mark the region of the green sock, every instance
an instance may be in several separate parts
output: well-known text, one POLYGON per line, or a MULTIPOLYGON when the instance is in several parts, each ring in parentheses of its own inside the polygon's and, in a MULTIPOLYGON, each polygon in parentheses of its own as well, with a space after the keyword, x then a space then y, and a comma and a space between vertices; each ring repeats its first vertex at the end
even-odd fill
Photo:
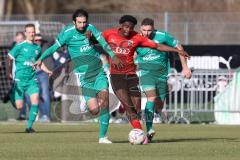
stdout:
POLYGON ((34 104, 33 104, 30 109, 29 114, 27 125, 27 128, 31 128, 35 120, 38 113, 38 105, 34 104))
POLYGON ((100 126, 99 137, 101 138, 105 137, 106 134, 108 129, 110 116, 109 111, 107 108, 102 108, 100 112, 100 120, 99 118, 100 122, 99 120, 100 126))
POLYGON ((154 112, 154 104, 155 106, 154 102, 147 101, 145 108, 145 113, 146 127, 148 132, 150 129, 152 129, 153 122, 154 112))

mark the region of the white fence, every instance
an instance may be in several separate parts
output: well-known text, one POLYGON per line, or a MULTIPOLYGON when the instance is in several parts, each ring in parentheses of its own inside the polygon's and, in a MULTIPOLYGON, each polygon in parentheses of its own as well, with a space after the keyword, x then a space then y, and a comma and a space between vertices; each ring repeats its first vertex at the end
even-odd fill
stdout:
MULTIPOLYGON (((148 17, 155 19, 155 27, 158 29, 162 29, 174 35, 183 44, 188 45, 203 44, 207 45, 212 44, 239 44, 240 40, 240 17, 240 13, 207 13, 174 13, 167 12, 163 13, 128 13, 136 16, 139 22, 136 28, 137 30, 140 23, 143 18, 148 17)), ((51 22, 67 24, 68 23, 72 23, 71 16, 70 14, 55 14, 51 15, 34 15, 30 16, 24 15, 16 15, 9 17, 0 17, 0 21, 19 21, 21 24, 21 21, 30 21, 51 22), (33 19, 29 19, 29 17, 33 17, 33 19)), ((113 13, 109 14, 105 13, 98 13, 96 14, 90 14, 90 18, 89 21, 95 25, 101 30, 105 30, 105 29, 118 26, 118 21, 121 16, 126 13, 113 13)), ((0 31, 3 29, 0 24, 0 31)), ((11 28, 9 28, 9 32, 12 32, 11 28)), ((13 36, 10 40, 12 41, 13 36)), ((2 36, 0 32, 0 37, 2 36)))
MULTIPOLYGON (((230 82, 233 78, 235 72, 232 70, 221 70, 196 70, 194 71, 191 79, 185 79, 178 73, 174 73, 170 74, 168 79, 169 85, 172 89, 169 93, 166 105, 165 106, 165 110, 169 115, 167 121, 169 123, 175 122, 176 123, 183 123, 198 122, 196 123, 205 122, 215 122, 214 113, 219 112, 226 113, 232 112, 230 107, 223 110, 218 110, 215 106, 214 101, 214 97, 219 94, 225 92, 225 88, 230 82)), ((240 113, 240 104, 235 108, 235 112, 240 113)), ((232 97, 232 100, 236 100, 239 98, 234 95, 228 95, 232 97)))

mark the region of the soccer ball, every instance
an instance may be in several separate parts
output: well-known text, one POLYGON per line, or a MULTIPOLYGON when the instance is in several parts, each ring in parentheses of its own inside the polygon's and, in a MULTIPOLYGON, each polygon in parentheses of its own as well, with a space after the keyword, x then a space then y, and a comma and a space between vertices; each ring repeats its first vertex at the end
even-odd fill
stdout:
POLYGON ((139 129, 132 129, 129 133, 128 139, 131 144, 135 144, 137 145, 142 144, 145 138, 145 135, 143 130, 139 129))

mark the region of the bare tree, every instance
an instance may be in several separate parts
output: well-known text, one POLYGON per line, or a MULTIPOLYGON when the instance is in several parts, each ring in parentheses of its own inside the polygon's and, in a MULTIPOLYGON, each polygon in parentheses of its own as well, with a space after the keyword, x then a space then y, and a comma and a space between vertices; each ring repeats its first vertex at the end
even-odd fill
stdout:
POLYGON ((0 0, 0 17, 2 17, 4 13, 5 0, 0 0))
POLYGON ((8 0, 6 3, 6 19, 9 19, 12 13, 13 7, 13 0, 8 0))

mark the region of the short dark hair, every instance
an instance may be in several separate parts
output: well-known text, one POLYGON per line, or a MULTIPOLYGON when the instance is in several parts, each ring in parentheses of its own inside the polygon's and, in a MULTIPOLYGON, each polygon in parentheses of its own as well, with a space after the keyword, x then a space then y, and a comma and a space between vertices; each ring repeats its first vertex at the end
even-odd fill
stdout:
POLYGON ((35 25, 31 23, 25 25, 25 31, 26 29, 26 28, 33 27, 35 30, 35 25))
POLYGON ((142 21, 141 25, 147 25, 154 26, 154 20, 150 18, 144 18, 142 21))
POLYGON ((134 17, 130 15, 125 15, 121 17, 119 21, 119 24, 121 24, 125 22, 130 22, 134 24, 135 26, 137 23, 137 19, 134 17))
POLYGON ((88 19, 88 12, 86 10, 82 9, 78 9, 73 13, 72 18, 73 19, 71 20, 76 21, 76 17, 86 17, 87 21, 88 19))

